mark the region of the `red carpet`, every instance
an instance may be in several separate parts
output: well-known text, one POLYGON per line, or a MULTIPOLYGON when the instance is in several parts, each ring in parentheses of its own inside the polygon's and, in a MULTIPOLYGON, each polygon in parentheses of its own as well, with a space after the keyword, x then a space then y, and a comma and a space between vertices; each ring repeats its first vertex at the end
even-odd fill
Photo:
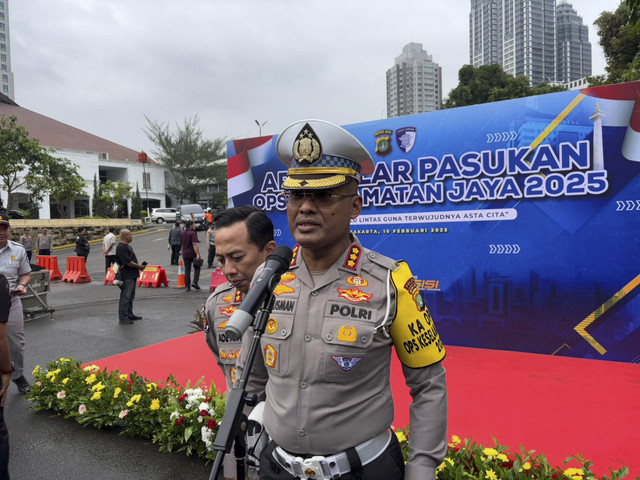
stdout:
MULTIPOLYGON (((519 450, 519 445, 545 455, 552 465, 562 465, 565 458, 577 453, 594 462, 593 471, 600 475, 609 473, 609 468, 629 467, 629 479, 640 475, 640 365, 449 346, 444 364, 447 370, 449 401, 449 436, 455 434, 462 438, 471 438, 487 446, 493 445, 493 436, 513 451, 519 450)), ((223 391, 225 387, 224 379, 204 341, 203 334, 198 333, 95 361, 98 365, 127 372, 134 371, 150 380, 163 381, 172 373, 182 386, 191 380, 191 386, 204 375, 206 387, 212 381, 223 391)), ((395 426, 404 427, 408 422, 409 391, 404 385, 398 362, 394 360, 393 368, 396 381, 393 386, 396 409, 395 426)))

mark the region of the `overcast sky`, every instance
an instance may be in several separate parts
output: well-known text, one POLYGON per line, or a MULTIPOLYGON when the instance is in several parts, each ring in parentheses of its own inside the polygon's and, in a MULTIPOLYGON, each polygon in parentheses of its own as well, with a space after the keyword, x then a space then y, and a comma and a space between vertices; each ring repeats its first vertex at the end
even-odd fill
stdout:
MULTIPOLYGON (((174 126, 197 114, 206 137, 240 138, 259 135, 257 121, 265 123, 261 134, 276 134, 293 121, 305 118, 320 118, 344 125, 386 117, 385 73, 408 42, 419 42, 442 68, 444 97, 457 85, 457 71, 469 61, 468 21, 470 0, 261 0, 9 0, 12 70, 15 77, 15 100, 19 105, 136 150, 154 151, 142 129, 146 124, 145 116, 174 126)), ((605 63, 593 22, 603 10, 615 11, 621 0, 574 0, 570 2, 588 26, 593 53, 593 74, 604 74, 605 63)))

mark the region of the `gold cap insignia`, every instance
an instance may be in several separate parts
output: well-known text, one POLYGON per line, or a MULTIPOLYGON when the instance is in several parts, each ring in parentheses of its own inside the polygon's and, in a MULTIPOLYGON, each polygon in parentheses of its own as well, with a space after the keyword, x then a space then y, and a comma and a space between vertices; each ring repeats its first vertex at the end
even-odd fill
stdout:
POLYGON ((300 165, 311 165, 317 161, 322 155, 322 147, 315 133, 309 124, 310 123, 306 123, 298 135, 296 140, 293 145, 293 157, 300 165))

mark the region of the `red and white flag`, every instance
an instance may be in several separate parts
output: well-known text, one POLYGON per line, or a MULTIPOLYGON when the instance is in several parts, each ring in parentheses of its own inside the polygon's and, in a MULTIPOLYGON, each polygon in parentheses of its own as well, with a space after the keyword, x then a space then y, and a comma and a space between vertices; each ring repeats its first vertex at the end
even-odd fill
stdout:
POLYGON ((254 180, 251 168, 266 163, 269 159, 269 154, 271 147, 273 136, 265 136, 238 140, 234 140, 234 145, 236 153, 233 157, 229 158, 227 163, 228 175, 228 194, 229 198, 239 195, 252 189, 254 185, 254 180))
POLYGON ((603 126, 620 127, 627 127, 622 149, 623 156, 629 160, 640 161, 640 82, 631 82, 633 83, 618 84, 582 89, 581 93, 598 99, 598 105, 600 110, 604 115, 602 122, 603 126))

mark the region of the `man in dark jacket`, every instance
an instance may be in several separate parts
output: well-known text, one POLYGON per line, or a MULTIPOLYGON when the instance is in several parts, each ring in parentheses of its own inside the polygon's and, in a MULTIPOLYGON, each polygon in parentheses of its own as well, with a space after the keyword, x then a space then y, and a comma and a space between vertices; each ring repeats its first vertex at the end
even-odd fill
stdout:
POLYGON ((174 227, 170 231, 168 241, 168 245, 171 250, 171 265, 178 265, 181 246, 181 237, 180 235, 182 231, 180 227, 180 222, 176 221, 174 227))
POLYGON ((119 324, 132 324, 136 320, 140 320, 142 317, 133 314, 132 308, 135 295, 136 286, 139 275, 139 271, 144 270, 147 262, 139 264, 136 256, 130 245, 133 238, 131 232, 127 229, 120 230, 120 242, 116 249, 117 262, 122 270, 121 276, 122 284, 118 286, 121 289, 119 303, 119 324))
POLYGON ((86 232, 84 227, 80 227, 78 230, 77 235, 75 251, 77 256, 84 257, 85 261, 85 266, 87 261, 90 250, 90 245, 88 241, 86 236, 86 232))

